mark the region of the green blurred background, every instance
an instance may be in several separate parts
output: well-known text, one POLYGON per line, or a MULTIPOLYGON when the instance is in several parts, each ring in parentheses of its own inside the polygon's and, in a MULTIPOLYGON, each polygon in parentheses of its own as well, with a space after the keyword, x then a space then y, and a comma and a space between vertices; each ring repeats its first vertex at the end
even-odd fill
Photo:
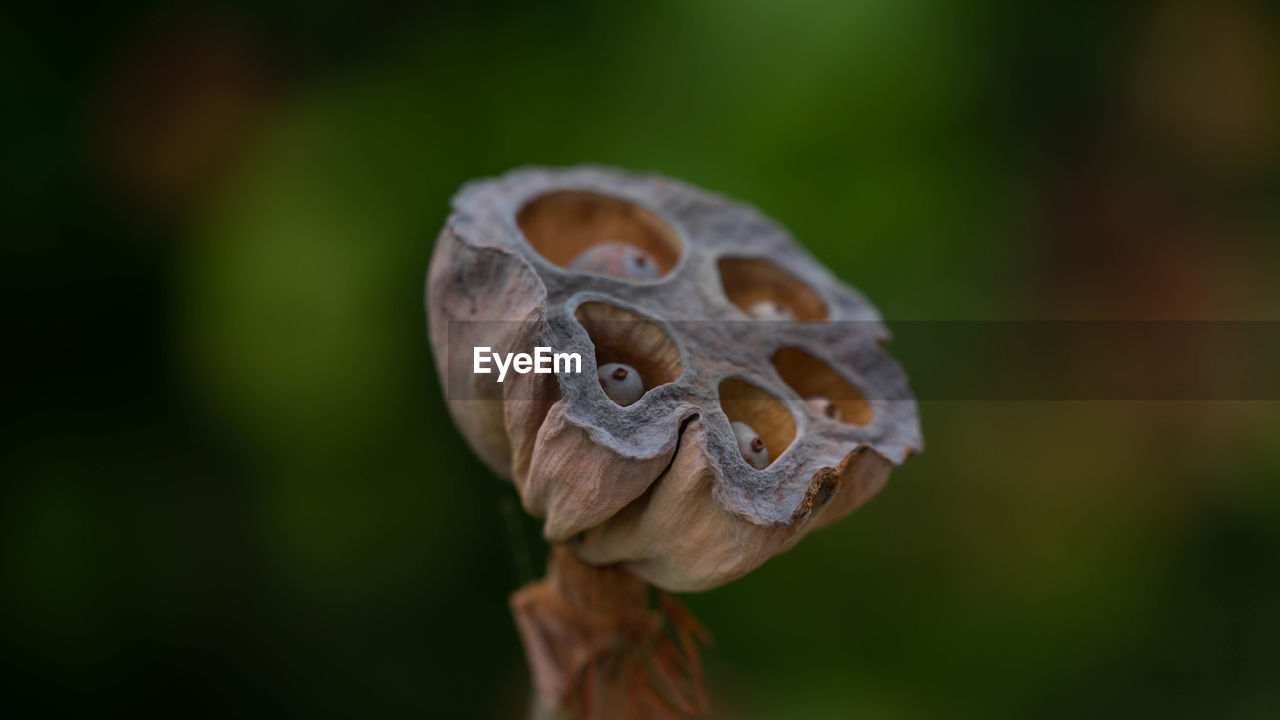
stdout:
MULTIPOLYGON (((431 245, 459 183, 524 164, 602 163, 658 171, 755 203, 895 320, 1114 319, 1280 319, 1280 17, 1273 6, 1247 2, 908 2, 403 3, 335 2, 126 3, 4 9, 4 302, 8 331, 0 550, 0 635, 5 706, 112 716, 157 712, 193 717, 521 717, 529 685, 505 597, 540 572, 545 550, 509 486, 480 467, 451 425, 429 354, 420 297, 431 245)), ((717 718, 1123 716, 1280 717, 1280 410, 1275 403, 925 402, 921 406, 927 445, 866 508, 732 585, 685 599, 717 637, 706 659, 717 718)), ((902 356, 906 368, 946 368, 947 356, 902 356)))

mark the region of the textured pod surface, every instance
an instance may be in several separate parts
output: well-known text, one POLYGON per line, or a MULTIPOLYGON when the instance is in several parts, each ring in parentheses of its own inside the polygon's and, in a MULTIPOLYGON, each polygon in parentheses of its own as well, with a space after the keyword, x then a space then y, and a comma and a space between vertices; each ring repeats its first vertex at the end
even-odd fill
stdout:
POLYGON ((638 576, 669 590, 701 590, 741 576, 815 528, 853 510, 882 487, 892 466, 923 446, 916 408, 901 368, 882 349, 890 336, 872 305, 801 250, 789 234, 752 208, 661 176, 630 174, 597 166, 562 170, 524 169, 462 187, 437 244, 427 279, 431 342, 455 422, 482 460, 515 482, 527 511, 545 519, 544 534, 554 542, 571 542, 581 558, 594 563, 624 562, 638 576), (535 345, 582 355, 582 373, 508 376, 504 383, 472 372, 472 351, 478 345, 504 352, 530 352, 535 345), (596 245, 621 241, 643 249, 660 267, 654 279, 629 279, 572 270, 573 261, 596 245), (645 380, 645 393, 625 407, 607 398, 597 378, 598 367, 614 361, 634 366, 645 380), (731 422, 747 422, 767 444, 769 465, 756 470, 743 459, 731 422), (749 311, 764 302, 778 305, 797 321, 758 321, 749 311), (817 394, 839 408, 839 419, 821 414, 805 400, 817 394))

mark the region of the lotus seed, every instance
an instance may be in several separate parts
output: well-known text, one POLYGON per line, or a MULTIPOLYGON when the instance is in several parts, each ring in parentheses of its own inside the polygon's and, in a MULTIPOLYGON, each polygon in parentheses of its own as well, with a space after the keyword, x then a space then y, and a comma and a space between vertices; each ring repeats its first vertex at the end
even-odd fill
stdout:
POLYGON ((815 396, 806 399, 806 403, 812 411, 827 418, 838 421, 842 420, 842 413, 839 407, 829 399, 823 396, 815 396))
POLYGON ((644 387, 642 377, 636 369, 626 364, 613 362, 600 366, 597 373, 600 384, 607 397, 619 405, 627 406, 637 401, 644 393, 644 387))
POLYGON ((641 248, 619 241, 610 241, 592 246, 578 255, 571 263, 569 268, 575 271, 599 274, 626 279, 639 280, 653 279, 659 276, 660 269, 653 255, 641 248))
POLYGON ((763 469, 769 465, 769 455, 768 450, 764 442, 752 427, 744 422, 734 421, 731 425, 743 458, 753 467, 757 469, 763 469))
POLYGON ((768 321, 793 321, 797 318, 791 309, 771 299, 765 299, 754 302, 748 308, 748 314, 757 320, 768 321))

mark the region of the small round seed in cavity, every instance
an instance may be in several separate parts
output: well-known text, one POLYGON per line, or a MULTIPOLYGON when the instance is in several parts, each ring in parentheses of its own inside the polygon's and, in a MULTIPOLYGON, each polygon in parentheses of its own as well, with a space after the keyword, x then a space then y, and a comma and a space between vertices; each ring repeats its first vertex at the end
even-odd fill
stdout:
POLYGON ((829 399, 823 396, 811 396, 805 400, 809 408, 814 412, 824 417, 838 421, 842 421, 842 413, 839 407, 829 399))
POLYGON ((630 365, 615 362, 605 364, 599 367, 597 375, 601 386, 607 397, 619 405, 627 406, 637 401, 644 393, 644 385, 640 373, 630 365))
POLYGON ((748 305, 748 314, 757 320, 768 321, 793 321, 797 318, 791 309, 771 299, 763 299, 748 305))
POLYGON ((578 255, 570 264, 569 268, 574 271, 600 274, 624 279, 641 280, 653 279, 659 276, 660 269, 655 258, 646 250, 621 241, 608 241, 590 247, 578 255))
POLYGON ((734 421, 731 425, 741 453, 744 459, 753 467, 757 469, 763 469, 769 465, 769 455, 768 450, 763 441, 751 426, 744 422, 734 421))

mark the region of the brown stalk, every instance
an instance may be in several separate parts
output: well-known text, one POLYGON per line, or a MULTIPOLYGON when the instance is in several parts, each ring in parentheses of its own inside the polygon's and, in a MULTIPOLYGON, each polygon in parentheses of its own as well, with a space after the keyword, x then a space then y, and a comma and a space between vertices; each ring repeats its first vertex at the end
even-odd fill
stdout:
POLYGON ((565 545, 555 545, 552 550, 547 577, 519 589, 510 601, 531 670, 533 683, 533 699, 530 717, 534 720, 583 720, 624 717, 640 720, 680 720, 704 717, 708 710, 694 636, 705 643, 708 637, 689 611, 665 593, 656 590, 618 566, 596 567, 580 561, 565 545), (680 648, 669 636, 676 635, 680 648))

